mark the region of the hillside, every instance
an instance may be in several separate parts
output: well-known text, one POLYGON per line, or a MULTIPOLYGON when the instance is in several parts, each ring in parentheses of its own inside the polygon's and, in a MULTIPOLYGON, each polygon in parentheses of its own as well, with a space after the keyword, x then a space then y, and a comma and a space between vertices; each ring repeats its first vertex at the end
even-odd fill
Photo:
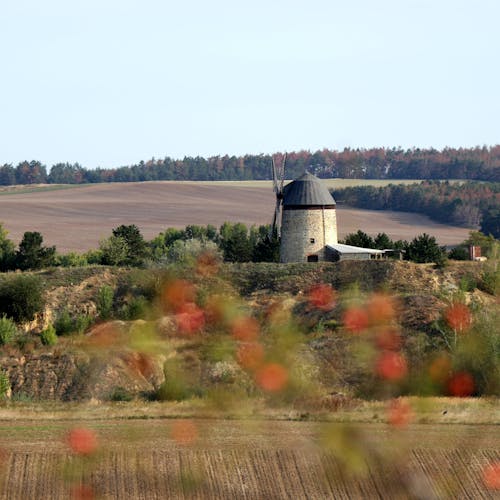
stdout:
MULTIPOLYGON (((470 262, 454 263, 443 269, 407 262, 385 261, 367 261, 317 265, 303 264, 280 265, 268 264, 221 265, 216 273, 195 274, 192 270, 176 271, 176 277, 192 282, 197 304, 202 308, 180 314, 163 305, 174 275, 162 271, 134 270, 98 267, 55 269, 38 273, 46 289, 47 305, 35 322, 24 325, 25 333, 19 340, 3 347, 0 365, 9 376, 14 399, 43 400, 108 400, 123 397, 155 398, 169 373, 188 378, 186 396, 207 394, 212 388, 220 386, 232 391, 254 393, 251 371, 238 363, 237 348, 242 338, 232 339, 234 317, 244 319, 244 325, 252 331, 254 318, 261 324, 262 343, 271 354, 277 342, 289 345, 290 356, 277 352, 276 358, 306 370, 317 384, 317 396, 329 406, 327 394, 341 393, 352 397, 372 390, 363 370, 349 362, 352 352, 352 335, 346 335, 345 310, 352 304, 363 304, 374 292, 389 294, 396 305, 395 315, 386 328, 400 330, 401 348, 409 362, 422 362, 424 351, 431 355, 443 349, 439 324, 445 311, 458 296, 473 308, 496 311, 498 307, 494 297, 480 290, 485 265, 470 262), (58 344, 52 347, 40 345, 39 332, 50 323, 54 323, 63 313, 97 322, 82 335, 60 336, 58 344), (98 320, 96 298, 104 285, 114 290, 113 317, 109 321, 98 320), (312 306, 311 292, 318 283, 331 285, 340 294, 332 304, 312 306), (175 360, 174 364, 164 370, 166 360, 175 360)), ((496 382, 480 386, 485 390, 497 391, 496 382)), ((405 391, 412 391, 416 388, 407 384, 405 391)))

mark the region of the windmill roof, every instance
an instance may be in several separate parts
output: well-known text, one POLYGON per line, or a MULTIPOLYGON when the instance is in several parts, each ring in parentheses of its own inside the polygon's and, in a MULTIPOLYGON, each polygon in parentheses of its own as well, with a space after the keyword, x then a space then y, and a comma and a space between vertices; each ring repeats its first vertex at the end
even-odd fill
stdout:
POLYGON ((320 179, 307 172, 300 177, 285 186, 283 190, 283 205, 286 206, 294 205, 325 206, 335 206, 335 201, 325 185, 321 181, 320 179))

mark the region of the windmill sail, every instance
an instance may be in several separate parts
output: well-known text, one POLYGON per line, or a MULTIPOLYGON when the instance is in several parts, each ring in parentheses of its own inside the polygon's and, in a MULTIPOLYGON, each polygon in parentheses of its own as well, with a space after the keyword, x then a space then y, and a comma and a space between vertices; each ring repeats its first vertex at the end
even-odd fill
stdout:
POLYGON ((276 203, 271 230, 271 237, 275 235, 280 239, 281 233, 282 204, 283 198, 283 188, 285 172, 286 152, 280 165, 278 168, 273 157, 272 160, 273 189, 276 197, 276 203))

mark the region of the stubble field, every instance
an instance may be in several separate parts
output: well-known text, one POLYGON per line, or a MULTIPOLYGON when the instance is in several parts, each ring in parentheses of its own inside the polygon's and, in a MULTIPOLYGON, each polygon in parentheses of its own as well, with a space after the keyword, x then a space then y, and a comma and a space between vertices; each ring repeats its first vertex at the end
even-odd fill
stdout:
POLYGON ((384 424, 352 424, 257 420, 237 421, 199 419, 195 421, 197 439, 180 441, 172 438, 172 429, 178 421, 170 419, 138 420, 109 419, 97 420, 50 420, 25 419, 0 423, 3 480, 0 484, 0 498, 48 498, 55 499, 92 498, 89 492, 97 498, 139 498, 143 499, 182 498, 216 499, 339 498, 351 499, 392 498, 495 498, 495 492, 484 484, 483 472, 486 465, 500 460, 498 425, 453 425, 415 424, 404 430, 395 430, 384 424), (69 429, 83 426, 90 429, 97 435, 100 448, 94 456, 82 460, 71 453, 64 438, 69 429), (339 440, 331 450, 325 448, 322 439, 328 433, 333 436, 349 436, 348 441, 339 440))
MULTIPOLYGON (((40 231, 46 244, 56 245, 60 252, 89 250, 98 246, 99 240, 110 235, 112 229, 122 224, 136 224, 148 240, 169 227, 182 228, 189 224, 212 224, 218 227, 225 221, 242 222, 249 225, 270 223, 274 208, 274 198, 269 181, 235 182, 181 182, 159 181, 138 183, 113 183, 68 187, 55 186, 3 191, 0 196, 0 221, 9 232, 9 237, 18 243, 25 231, 40 231)), ((458 244, 468 236, 469 229, 435 223, 425 216, 401 212, 361 210, 338 206, 338 216, 339 238, 360 229, 372 235, 385 231, 393 239, 410 239, 424 232, 434 235, 442 245, 458 244)), ((342 188, 345 183, 336 183, 342 188)))

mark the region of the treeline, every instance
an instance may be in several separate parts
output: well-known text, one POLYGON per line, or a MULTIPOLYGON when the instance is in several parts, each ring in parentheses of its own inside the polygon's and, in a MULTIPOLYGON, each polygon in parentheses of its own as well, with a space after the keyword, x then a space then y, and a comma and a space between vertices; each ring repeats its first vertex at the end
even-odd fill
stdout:
POLYGON ((486 234, 491 234, 496 238, 500 238, 500 183, 485 183, 469 182, 460 184, 455 183, 432 181, 424 181, 419 184, 405 185, 390 185, 383 187, 364 186, 352 187, 337 190, 333 193, 337 203, 346 204, 354 207, 377 210, 389 210, 413 212, 424 214, 439 222, 479 229, 486 234))
MULTIPOLYGON (((500 181, 500 144, 491 147, 428 149, 375 148, 369 149, 345 149, 341 151, 324 149, 313 153, 306 151, 287 153, 286 178, 295 178, 307 170, 322 178, 410 179, 463 179, 493 181, 500 181)), ((77 163, 58 163, 52 166, 48 172, 47 167, 38 161, 24 161, 15 166, 8 164, 0 165, 0 185, 44 183, 70 184, 167 180, 265 180, 271 177, 271 155, 260 154, 240 156, 188 157, 178 160, 167 157, 116 168, 87 169, 77 163)))

